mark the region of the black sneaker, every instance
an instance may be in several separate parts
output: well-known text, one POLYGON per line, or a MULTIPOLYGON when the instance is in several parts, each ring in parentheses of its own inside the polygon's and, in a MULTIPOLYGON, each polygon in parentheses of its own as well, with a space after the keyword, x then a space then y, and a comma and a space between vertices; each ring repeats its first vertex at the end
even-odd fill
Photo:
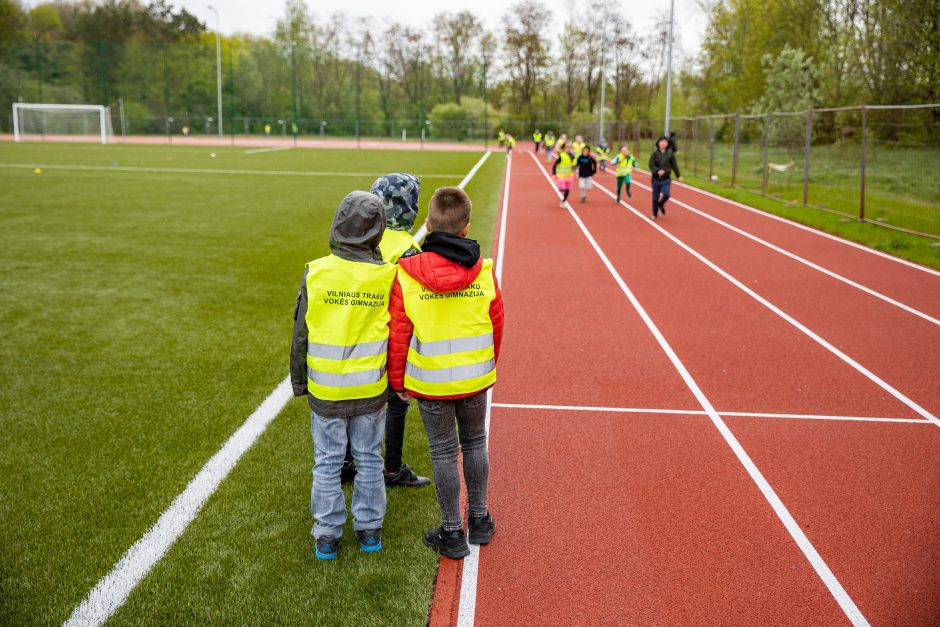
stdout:
POLYGON ((358 471, 355 461, 349 460, 344 462, 341 468, 340 479, 341 477, 341 483, 352 483, 357 475, 358 471))
POLYGON ((329 560, 335 559, 338 553, 339 539, 332 536, 323 536, 317 539, 316 538, 315 555, 316 559, 329 560))
POLYGON ((660 207, 660 212, 664 217, 666 214, 666 209, 664 205, 660 207))
POLYGON ((628 198, 632 198, 632 195, 630 190, 628 188, 626 191, 628 198))
POLYGON ((383 471, 386 487, 423 487, 431 484, 431 479, 416 474, 407 464, 403 464, 398 472, 394 473, 390 473, 387 471, 383 471))
POLYGON ((469 517, 468 532, 468 542, 479 545, 489 543, 496 528, 495 522, 489 512, 483 517, 469 517))
POLYGON ((459 559, 469 555, 470 551, 465 535, 462 529, 457 531, 446 531, 441 527, 433 529, 429 529, 424 532, 423 539, 425 545, 445 556, 455 559, 459 559))
POLYGON ((382 550, 381 529, 382 528, 374 530, 362 530, 356 531, 356 536, 359 542, 362 551, 368 553, 374 553, 382 550))

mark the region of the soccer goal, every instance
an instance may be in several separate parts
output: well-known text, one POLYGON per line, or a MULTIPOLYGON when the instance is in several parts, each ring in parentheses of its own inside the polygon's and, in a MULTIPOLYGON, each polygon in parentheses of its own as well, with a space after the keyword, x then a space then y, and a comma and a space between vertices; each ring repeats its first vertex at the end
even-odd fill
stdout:
POLYGON ((17 142, 33 136, 83 136, 106 143, 113 137, 113 132, 109 107, 100 105, 58 104, 13 103, 13 117, 14 137, 17 142))

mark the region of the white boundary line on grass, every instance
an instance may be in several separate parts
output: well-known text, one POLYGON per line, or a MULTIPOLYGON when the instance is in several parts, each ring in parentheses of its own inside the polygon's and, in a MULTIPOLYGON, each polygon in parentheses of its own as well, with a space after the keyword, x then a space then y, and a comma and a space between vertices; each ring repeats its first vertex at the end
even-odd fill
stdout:
MULTIPOLYGON (((778 496, 710 402, 663 335, 604 252, 577 213, 569 203, 565 202, 565 207, 628 300, 640 316, 701 406, 748 473, 787 530, 852 624, 858 626, 869 626, 867 620, 810 541, 778 496)), ((555 193, 560 198, 551 179, 537 158, 529 153, 555 193)))
MULTIPOLYGON (((940 277, 940 271, 900 258, 852 241, 831 234, 820 230, 747 205, 738 201, 727 198, 683 182, 676 182, 677 185, 687 189, 733 205, 764 217, 778 221, 811 233, 886 259, 921 271, 936 276, 940 277)), ((650 174, 647 170, 635 168, 645 173, 650 174)))
MULTIPOLYGON (((463 559, 460 595, 458 605, 457 627, 473 627, 475 620, 476 594, 477 595, 480 552, 480 545, 469 544, 471 553, 463 559)), ((497 243, 497 256, 494 270, 497 281, 501 285, 504 263, 508 205, 512 158, 512 153, 507 151, 501 212, 499 225, 499 239, 497 243)), ((487 435, 487 449, 489 445, 490 424, 493 404, 492 399, 492 387, 487 392, 487 405, 485 415, 485 431, 487 435)))
MULTIPOLYGON (((620 204, 721 276, 824 348, 907 406, 918 414, 940 427, 940 419, 911 399, 822 337, 772 303, 674 235, 628 203, 621 200, 620 204)), ((598 188, 612 198, 616 198, 615 194, 602 185, 598 188)))
MULTIPOLYGON (((242 175, 294 176, 307 177, 375 177, 382 176, 387 173, 355 172, 330 172, 308 171, 273 170, 232 169, 157 167, 141 166, 104 166, 61 164, 36 164, 0 163, 0 168, 19 169, 32 169, 37 167, 48 170, 104 171, 159 173, 180 174, 219 174, 242 175)), ((460 174, 415 174, 420 178, 451 179, 461 176, 460 174)))
MULTIPOLYGON (((509 403, 493 403, 492 406, 497 408, 587 412, 674 415, 708 415, 706 411, 651 408, 608 407, 602 406, 583 406, 509 403)), ((914 423, 932 425, 929 421, 918 418, 875 417, 811 414, 744 412, 718 411, 719 416, 745 417, 777 419, 793 419, 862 422, 914 423)))
MULTIPOLYGON (((75 609, 64 625, 70 627, 102 625, 117 611, 140 582, 160 560, 195 518, 206 501, 211 496, 244 454, 254 443, 294 395, 288 375, 208 461, 147 532, 131 546, 121 559, 96 585, 75 609)), ((460 187, 466 185, 479 167, 484 157, 460 183, 460 187)))
POLYGON ((283 147, 276 147, 260 148, 250 149, 244 150, 244 154, 253 154, 273 152, 289 150, 293 147, 287 146, 283 147))
MULTIPOLYGON (((734 232, 822 273, 923 319, 936 325, 940 326, 940 320, 915 308, 900 302, 888 296, 817 264, 796 254, 724 221, 675 198, 670 198, 675 204, 718 224, 734 232)), ((650 192, 650 187, 636 180, 636 185, 650 192)))

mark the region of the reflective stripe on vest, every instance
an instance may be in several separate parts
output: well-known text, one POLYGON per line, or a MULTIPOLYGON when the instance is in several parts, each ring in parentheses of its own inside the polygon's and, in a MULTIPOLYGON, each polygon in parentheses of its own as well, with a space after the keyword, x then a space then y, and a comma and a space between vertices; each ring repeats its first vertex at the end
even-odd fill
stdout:
POLYGON ((556 170, 556 176, 561 177, 566 177, 572 175, 573 167, 575 162, 573 157, 568 152, 561 152, 559 156, 559 161, 556 170))
POLYGON ((379 247, 385 262, 394 264, 406 252, 413 247, 420 252, 420 247, 409 232, 405 231, 386 228, 379 247))
POLYGON ((484 259, 479 276, 464 290, 442 294, 428 290, 401 268, 398 274, 406 313, 415 327, 408 351, 405 372, 405 388, 423 396, 442 397, 471 394, 490 387, 496 380, 496 373, 493 328, 489 313, 490 306, 496 294, 492 260, 484 259))
POLYGON ((318 399, 333 401, 372 398, 384 392, 387 386, 386 368, 389 331, 388 304, 396 270, 396 265, 347 261, 332 254, 308 263, 306 284, 308 303, 306 320, 308 332, 307 362, 308 390, 318 399))

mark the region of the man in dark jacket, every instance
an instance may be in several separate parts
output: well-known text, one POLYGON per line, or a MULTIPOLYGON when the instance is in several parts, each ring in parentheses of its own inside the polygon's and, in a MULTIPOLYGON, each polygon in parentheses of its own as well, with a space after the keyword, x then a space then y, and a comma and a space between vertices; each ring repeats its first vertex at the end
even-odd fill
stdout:
POLYGON ((682 181, 674 151, 670 147, 670 141, 668 137, 664 136, 657 141, 657 147, 652 154, 649 160, 649 167, 652 177, 652 217, 655 221, 660 211, 665 216, 665 204, 670 197, 671 185, 671 173, 675 172, 678 181, 682 181))

